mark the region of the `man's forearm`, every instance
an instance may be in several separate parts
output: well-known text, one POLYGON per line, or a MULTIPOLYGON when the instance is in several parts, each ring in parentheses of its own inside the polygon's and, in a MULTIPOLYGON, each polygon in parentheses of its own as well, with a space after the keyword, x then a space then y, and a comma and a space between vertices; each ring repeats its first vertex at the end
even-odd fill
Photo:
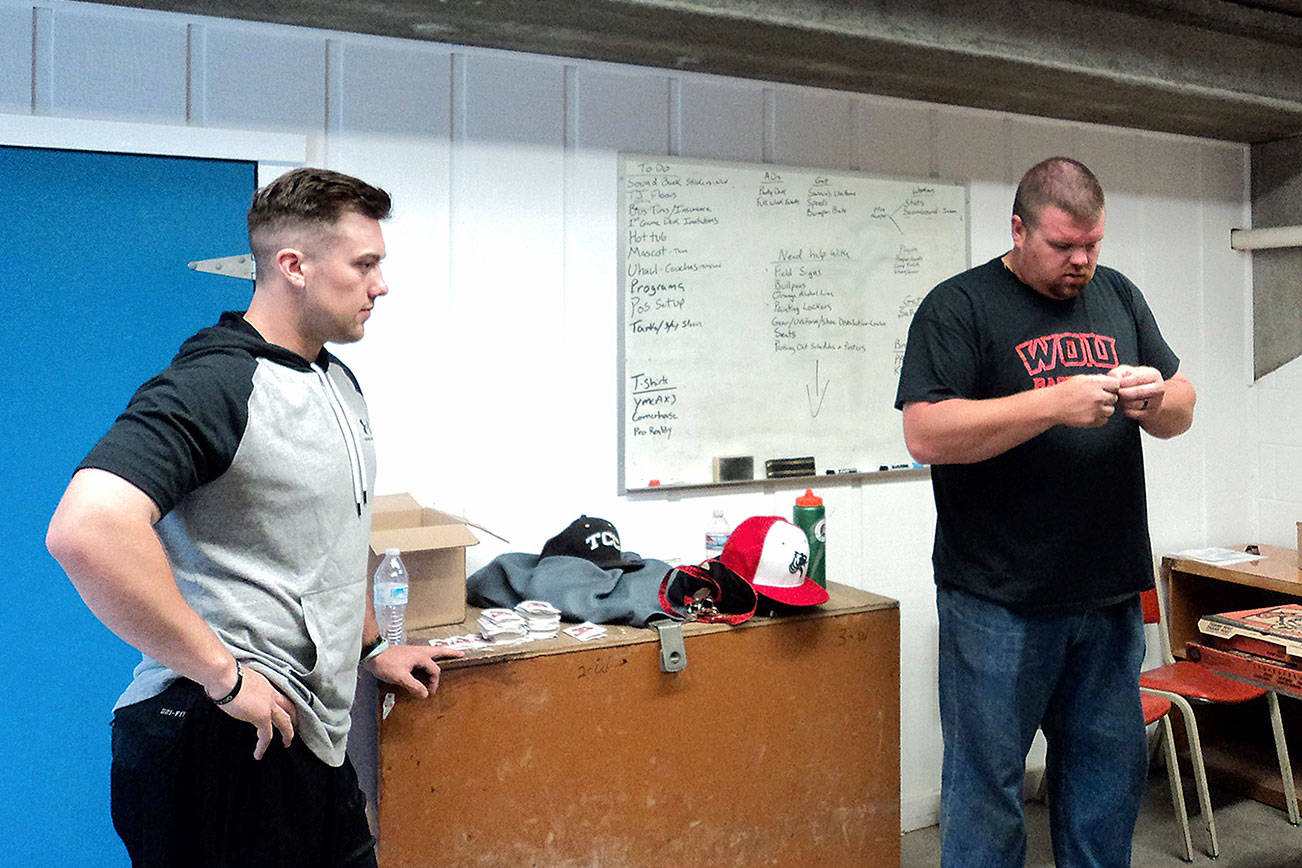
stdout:
POLYGON ((932 403, 911 403, 904 407, 904 427, 906 443, 915 460, 925 464, 963 464, 979 462, 997 456, 1043 432, 1055 424, 1040 389, 999 398, 981 400, 953 399, 932 403))
POLYGON ((919 402, 904 406, 904 429, 907 448, 918 462, 930 464, 969 464, 993 458, 1025 442, 1058 424, 1080 427, 1096 427, 1106 424, 1117 409, 1119 382, 1108 375, 1077 375, 1050 386, 991 399, 950 399, 933 403, 919 402))
POLYGON ((1194 407, 1196 402, 1196 391, 1191 382, 1178 372, 1165 382, 1165 389, 1160 410, 1154 417, 1140 417, 1139 422, 1147 433, 1160 439, 1169 439, 1185 432, 1192 424, 1194 407))

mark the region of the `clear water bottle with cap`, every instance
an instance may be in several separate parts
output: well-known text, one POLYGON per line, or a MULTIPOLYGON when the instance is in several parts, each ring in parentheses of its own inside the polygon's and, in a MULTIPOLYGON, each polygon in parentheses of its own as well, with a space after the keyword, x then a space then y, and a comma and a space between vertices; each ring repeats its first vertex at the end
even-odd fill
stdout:
POLYGON ((810 559, 806 575, 820 586, 826 587, 825 566, 825 544, 826 538, 825 511, 822 499, 807 489, 804 495, 797 497, 793 513, 793 523, 804 531, 808 540, 810 559))
POLYGON ((397 548, 388 548, 374 575, 373 584, 374 613, 382 636, 392 644, 405 644, 406 636, 405 617, 409 588, 409 577, 397 548))
POLYGON ((707 527, 705 534, 705 558, 709 560, 720 556, 731 532, 731 528, 725 518, 723 510, 715 509, 710 523, 707 527))

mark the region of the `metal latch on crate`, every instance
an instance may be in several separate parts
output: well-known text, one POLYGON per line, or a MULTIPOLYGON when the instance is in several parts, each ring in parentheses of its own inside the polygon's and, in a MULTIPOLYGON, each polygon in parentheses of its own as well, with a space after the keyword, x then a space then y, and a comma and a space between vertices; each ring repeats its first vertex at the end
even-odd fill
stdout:
POLYGON ((666 619, 656 621, 651 625, 657 630, 660 647, 660 665, 661 671, 670 673, 685 670, 687 663, 686 651, 680 622, 666 619))

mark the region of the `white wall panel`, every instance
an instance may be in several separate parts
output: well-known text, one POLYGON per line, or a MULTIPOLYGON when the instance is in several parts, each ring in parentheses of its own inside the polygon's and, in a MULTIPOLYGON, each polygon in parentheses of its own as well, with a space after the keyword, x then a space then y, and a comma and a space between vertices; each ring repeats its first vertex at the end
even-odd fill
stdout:
POLYGON ((554 149, 563 145, 564 112, 563 67, 560 63, 519 54, 466 52, 458 55, 465 67, 464 98, 460 113, 464 119, 463 135, 469 141, 517 142, 529 149, 554 149))
MULTIPOLYGON (((1202 239, 1201 201, 1189 191, 1199 189, 1200 175, 1198 146, 1190 140, 1156 136, 1143 138, 1138 156, 1144 180, 1142 248, 1146 268, 1141 289, 1169 345, 1181 358, 1181 368, 1196 385, 1206 365, 1203 352, 1201 264, 1202 239)), ((1183 436, 1165 442, 1145 437, 1144 444, 1149 495, 1150 530, 1157 553, 1171 551, 1205 524, 1203 485, 1206 442, 1203 430, 1196 426, 1183 436)))
MULTIPOLYGON (((1277 471, 1282 468, 1285 472, 1277 473, 1275 497, 1280 500, 1302 505, 1302 472, 1298 472, 1302 467, 1302 445, 1281 445, 1275 450, 1274 461, 1277 471)), ((1302 520, 1302 510, 1298 510, 1299 520, 1302 520)))
POLYGON ((1202 342, 1203 288, 1201 282, 1202 251, 1206 240, 1202 236, 1201 199, 1189 192, 1200 188, 1200 164, 1198 146, 1190 140, 1148 138, 1141 143, 1139 164, 1143 176, 1142 247, 1144 256, 1143 293, 1160 324, 1165 338, 1185 359, 1186 371, 1192 379, 1201 375, 1204 364, 1199 352, 1202 342))
POLYGON ((849 159, 853 168, 875 174, 886 174, 928 178, 933 171, 934 152, 931 134, 932 112, 926 104, 860 97, 853 100, 853 151, 849 159))
POLYGON ((325 95, 325 38, 320 34, 278 27, 208 21, 195 30, 204 43, 201 51, 203 91, 191 94, 197 119, 206 126, 297 131, 316 135, 324 132, 326 100, 325 95))
POLYGON ((339 54, 339 79, 331 79, 331 86, 340 89, 337 121, 340 130, 353 133, 364 132, 377 136, 390 135, 398 146, 426 138, 446 138, 450 130, 451 80, 451 52, 443 47, 413 42, 351 39, 331 39, 339 54))
POLYGON ((850 169, 852 152, 851 97, 843 93, 788 86, 776 88, 771 93, 773 109, 773 148, 770 162, 786 165, 836 169, 850 169))
MULTIPOLYGON (((1302 418, 1302 390, 1265 386, 1254 389, 1256 399, 1257 435, 1261 443, 1282 446, 1298 443, 1300 439, 1298 431, 1299 422, 1302 418)), ((1277 468, 1277 474, 1285 472, 1286 468, 1277 468)), ((1297 472, 1298 468, 1287 468, 1287 472, 1297 472)))
MULTIPOLYGON (((854 560, 846 563, 844 568, 856 576, 850 584, 899 600, 902 660, 900 692, 901 714, 901 762, 902 828, 911 829, 934 824, 938 819, 939 763, 942 752, 937 689, 937 623, 933 573, 930 560, 936 515, 928 476, 920 474, 910 480, 903 477, 863 484, 855 532, 859 539, 854 560)), ((835 550, 829 541, 829 571, 837 562, 832 555, 848 542, 837 538, 835 550)))
POLYGON ((1015 184, 1007 181, 1006 133, 1002 117, 994 113, 945 108, 935 111, 935 136, 936 168, 940 178, 969 182, 971 264, 979 265, 1011 248, 1010 215, 1015 184))
POLYGON ((617 201, 618 152, 661 154, 668 152, 671 131, 671 82, 669 77, 601 65, 568 67, 570 129, 565 168, 565 289, 557 355, 562 380, 584 386, 593 400, 575 400, 567 409, 567 423, 586 433, 584 437, 561 440, 553 445, 554 459, 571 469, 558 513, 545 519, 551 522, 539 531, 549 536, 582 512, 595 510, 615 523, 630 548, 647 554, 676 552, 685 546, 671 546, 676 535, 663 526, 663 508, 629 510, 617 500, 611 472, 617 463, 619 420, 611 405, 619 387, 617 378, 619 273, 617 227, 611 204, 617 201))
POLYGON ((1014 116, 1007 120, 1008 154, 1005 181, 1015 187, 1026 170, 1042 160, 1056 156, 1073 156, 1073 127, 1065 122, 1038 118, 1021 118, 1014 116))
POLYGON ((654 154, 667 154, 669 139, 669 100, 670 82, 668 78, 648 71, 633 71, 607 66, 578 66, 572 68, 576 76, 577 92, 575 148, 581 150, 630 151, 654 154))
POLYGON ((1254 451, 1241 446, 1253 442, 1251 383, 1251 351, 1246 337, 1250 332, 1250 254, 1231 250, 1228 241, 1229 229, 1250 224, 1244 192, 1248 177, 1248 150, 1242 145, 1200 144, 1201 175, 1202 252, 1200 282, 1203 299, 1203 363, 1196 386, 1200 395, 1194 421, 1203 438, 1206 523, 1200 535, 1189 529, 1177 543, 1181 548, 1195 545, 1205 537, 1225 545, 1256 538, 1253 484, 1258 474, 1254 451))
POLYGON ((1202 237, 1200 155, 1198 145, 1191 140, 1152 137, 1144 139, 1140 158, 1144 179, 1143 242, 1147 265, 1143 293, 1162 325, 1164 335, 1173 346, 1200 347, 1202 336, 1202 288, 1198 279, 1203 246, 1207 240, 1202 237))
POLYGON ((1261 387, 1290 390, 1302 390, 1302 360, 1296 360, 1283 365, 1272 372, 1262 377, 1258 382, 1261 387))
POLYGON ((942 177, 1007 184, 1006 134, 1002 115, 986 111, 941 106, 935 108, 935 146, 939 171, 942 177))
POLYGON ((31 111, 32 104, 33 40, 33 29, 34 15, 31 7, 13 6, 0 6, 0 112, 15 113, 26 113, 31 111))
POLYGON ((1260 530, 1256 540, 1261 543, 1289 548, 1296 548, 1296 524, 1302 514, 1302 502, 1270 499, 1260 501, 1258 510, 1259 514, 1260 530))
POLYGON ((462 364, 452 404, 464 421, 457 426, 455 469, 446 477, 463 495, 470 513, 519 541, 539 522, 539 503, 515 493, 524 478, 536 492, 562 492, 574 468, 553 460, 554 446, 574 436, 565 416, 574 404, 592 402, 591 383, 559 378, 558 343, 562 322, 564 239, 564 68, 558 63, 515 55, 475 53, 455 56, 454 87, 451 223, 452 346, 462 364))
POLYGON ((52 77, 48 111, 57 115, 185 123, 187 101, 187 54, 186 26, 180 19, 120 13, 115 11, 63 6, 55 8, 51 17, 52 77))
POLYGON ((1277 455, 1280 447, 1274 444, 1262 443, 1259 449, 1259 462, 1258 466, 1259 478, 1255 493, 1259 499, 1273 499, 1276 495, 1277 469, 1277 455))
POLYGON ((764 153, 764 90, 759 84, 699 76, 681 78, 678 140, 681 155, 700 158, 762 162, 764 153))

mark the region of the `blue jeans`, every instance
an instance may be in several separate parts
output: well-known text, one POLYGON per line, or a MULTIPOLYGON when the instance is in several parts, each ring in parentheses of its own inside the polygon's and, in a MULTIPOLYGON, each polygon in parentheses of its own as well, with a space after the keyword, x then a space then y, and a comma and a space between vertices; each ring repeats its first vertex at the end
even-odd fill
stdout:
POLYGON ((959 590, 941 587, 937 593, 939 621, 939 693, 944 747, 941 806, 942 866, 1024 866, 1026 842, 1022 797, 1025 760, 1037 728, 1043 729, 1048 743, 1046 777, 1054 855, 1058 868, 1129 866, 1132 839, 1147 772, 1146 738, 1137 681, 1144 650, 1143 627, 1139 599, 1081 612, 1020 613, 959 590))

